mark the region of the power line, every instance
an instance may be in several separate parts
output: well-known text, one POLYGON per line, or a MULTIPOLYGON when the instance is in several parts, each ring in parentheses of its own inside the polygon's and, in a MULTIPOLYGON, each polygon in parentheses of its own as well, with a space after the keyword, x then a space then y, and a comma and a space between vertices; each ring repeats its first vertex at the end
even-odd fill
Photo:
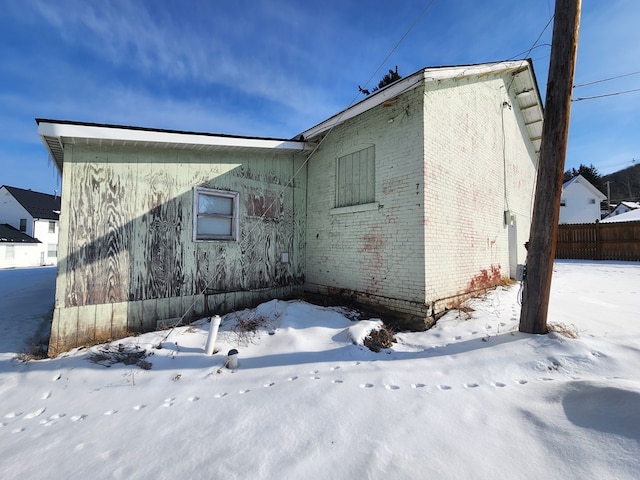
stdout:
POLYGON ((612 80, 621 78, 640 74, 640 71, 636 71, 638 72, 634 72, 626 74, 618 75, 616 76, 603 79, 590 82, 577 85, 574 85, 573 89, 600 83, 601 83, 612 80))
POLYGON ((594 99, 607 97, 620 95, 640 91, 640 88, 629 90, 605 94, 586 97, 580 97, 572 100, 572 102, 576 102, 581 101, 594 99))

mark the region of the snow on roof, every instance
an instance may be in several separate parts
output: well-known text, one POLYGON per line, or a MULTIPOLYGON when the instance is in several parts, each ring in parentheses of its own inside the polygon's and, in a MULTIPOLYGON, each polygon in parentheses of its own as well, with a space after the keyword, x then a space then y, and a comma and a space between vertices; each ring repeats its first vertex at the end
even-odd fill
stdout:
POLYGON ((608 217, 602 220, 601 223, 612 223, 623 222, 640 221, 640 208, 636 208, 625 213, 619 214, 614 216, 608 217))

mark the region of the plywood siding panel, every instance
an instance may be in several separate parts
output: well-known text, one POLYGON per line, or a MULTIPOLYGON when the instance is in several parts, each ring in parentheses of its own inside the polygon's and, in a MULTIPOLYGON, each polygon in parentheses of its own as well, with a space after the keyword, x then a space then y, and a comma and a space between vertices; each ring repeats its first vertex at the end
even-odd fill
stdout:
MULTIPOLYGON (((205 312, 204 295, 216 292, 246 292, 215 297, 208 305, 213 310, 232 308, 250 298, 262 297, 267 292, 275 292, 278 286, 301 283, 304 240, 295 229, 304 226, 304 180, 299 188, 292 177, 295 167, 306 177, 303 158, 259 152, 199 152, 167 149, 83 146, 73 145, 73 162, 65 166, 65 189, 71 184, 69 206, 69 224, 64 234, 69 240, 67 265, 60 277, 64 282, 65 308, 77 305, 113 305, 123 303, 128 305, 127 315, 110 315, 108 321, 112 332, 155 328, 156 321, 175 316, 182 316, 196 299, 199 312, 205 312), (240 241, 194 242, 193 237, 193 191, 196 186, 239 192, 240 241), (289 263, 279 261, 282 252, 289 253, 289 263)), ((98 326, 106 325, 107 307, 100 307, 96 314, 98 326)))

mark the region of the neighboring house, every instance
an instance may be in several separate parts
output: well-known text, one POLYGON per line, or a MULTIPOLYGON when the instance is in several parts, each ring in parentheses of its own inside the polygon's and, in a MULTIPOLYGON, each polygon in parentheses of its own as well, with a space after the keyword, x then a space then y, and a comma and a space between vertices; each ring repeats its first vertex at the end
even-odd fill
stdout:
POLYGON ((4 185, 0 189, 0 223, 6 223, 40 242, 38 246, 39 252, 38 259, 29 266, 48 265, 56 265, 57 260, 59 225, 59 218, 61 202, 60 196, 47 194, 4 185))
POLYGON ((542 127, 542 105, 530 60, 466 66, 427 68, 386 87, 291 140, 232 136, 38 119, 38 132, 63 176, 60 252, 50 355, 90 342, 155 328, 165 318, 192 318, 212 312, 223 313, 269 299, 305 292, 327 293, 392 310, 421 329, 432 325, 437 315, 469 296, 515 275, 517 264, 524 263, 542 127))
POLYGON ((0 225, 0 268, 7 268, 26 267, 39 265, 40 257, 40 242, 25 233, 21 232, 9 224, 4 223, 0 225))
POLYGON ((570 224, 593 223, 601 218, 601 214, 600 203, 606 199, 606 195, 602 193, 580 174, 563 183, 563 188, 561 198, 559 224, 570 224))
POLYGON ((640 208, 632 209, 614 216, 610 216, 602 220, 601 223, 610 223, 627 222, 631 222, 640 221, 640 208))
POLYGON ((632 202, 622 201, 615 207, 607 217, 607 218, 611 218, 621 214, 626 213, 633 210, 640 209, 640 203, 636 202, 632 202))

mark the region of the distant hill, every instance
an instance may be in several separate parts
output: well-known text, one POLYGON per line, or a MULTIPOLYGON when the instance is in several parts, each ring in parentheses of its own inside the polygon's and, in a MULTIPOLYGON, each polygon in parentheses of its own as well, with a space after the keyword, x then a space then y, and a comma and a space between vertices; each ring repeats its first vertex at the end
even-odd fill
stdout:
POLYGON ((602 180, 606 188, 606 182, 610 182, 610 203, 615 204, 621 201, 640 201, 640 163, 622 170, 606 175, 602 175, 602 180))

